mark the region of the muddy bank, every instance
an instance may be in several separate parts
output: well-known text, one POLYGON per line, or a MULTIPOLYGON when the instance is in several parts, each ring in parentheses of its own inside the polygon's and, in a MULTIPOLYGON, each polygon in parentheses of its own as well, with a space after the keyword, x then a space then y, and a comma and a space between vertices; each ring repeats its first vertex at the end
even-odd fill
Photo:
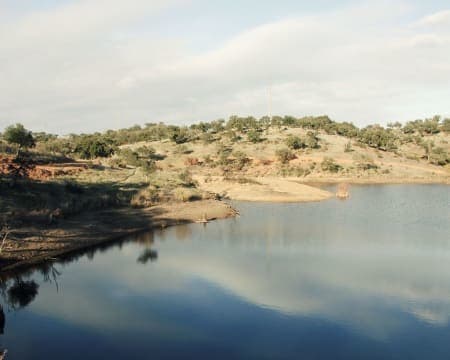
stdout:
POLYGON ((109 242, 134 234, 157 228, 163 228, 179 224, 191 223, 199 221, 222 219, 235 216, 237 212, 227 203, 215 200, 202 200, 185 203, 167 203, 144 209, 134 209, 130 208, 112 209, 85 213, 69 219, 59 219, 56 224, 49 226, 35 224, 18 228, 12 230, 4 246, 0 259, 0 272, 5 272, 51 260, 63 255, 104 243, 109 242))

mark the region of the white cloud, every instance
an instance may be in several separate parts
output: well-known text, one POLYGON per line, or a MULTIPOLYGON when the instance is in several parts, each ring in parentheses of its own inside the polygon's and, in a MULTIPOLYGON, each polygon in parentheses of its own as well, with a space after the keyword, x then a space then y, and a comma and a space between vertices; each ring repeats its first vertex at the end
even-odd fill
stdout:
POLYGON ((387 338, 411 326, 410 320, 402 315, 407 313, 421 321, 435 325, 447 326, 450 316, 450 250, 446 245, 438 250, 429 241, 413 242, 409 239, 379 238, 375 243, 361 242, 357 236, 353 239, 337 237, 331 240, 305 242, 285 232, 284 239, 279 239, 281 223, 276 221, 264 223, 266 238, 261 238, 261 223, 247 222, 243 228, 238 226, 237 230, 241 235, 236 242, 217 234, 228 234, 230 223, 217 224, 213 237, 209 232, 197 233, 194 225, 171 228, 164 232, 165 242, 158 235, 154 245, 160 256, 153 268, 135 262, 142 249, 138 244, 126 244, 119 250, 110 250, 109 255, 97 254, 94 262, 90 263, 85 259, 74 265, 75 269, 63 271, 62 282, 63 302, 50 291, 43 290, 32 305, 32 311, 96 329, 114 329, 121 323, 121 330, 160 331, 175 331, 176 326, 170 327, 166 318, 157 315, 143 318, 139 308, 129 307, 118 313, 114 306, 116 296, 148 298, 150 303, 167 293, 186 302, 194 292, 192 284, 199 280, 256 306, 291 315, 321 318, 350 327, 367 336, 382 339, 387 338), (179 234, 181 242, 174 242, 179 234), (104 282, 104 287, 97 286, 104 282))
POLYGON ((450 24, 450 10, 445 10, 437 12, 431 15, 429 15, 421 19, 418 23, 420 25, 425 25, 425 26, 429 25, 433 25, 450 24))
MULTIPOLYGON (((274 113, 299 115, 327 113, 338 120, 349 120, 361 124, 377 121, 405 120, 432 115, 436 113, 449 114, 450 78, 450 30, 440 27, 431 32, 425 27, 412 26, 402 21, 409 8, 405 6, 393 6, 385 2, 373 3, 319 15, 284 19, 248 30, 209 51, 194 54, 183 45, 183 33, 178 34, 178 39, 161 37, 154 32, 133 29, 138 24, 151 23, 164 2, 132 1, 81 1, 54 9, 30 14, 0 26, 0 128, 12 122, 21 121, 31 128, 63 132, 96 130, 154 121, 166 121, 182 123, 225 117, 234 113, 261 116, 267 113, 267 88, 272 87, 274 113)), ((423 24, 442 22, 446 11, 422 19, 423 24)))

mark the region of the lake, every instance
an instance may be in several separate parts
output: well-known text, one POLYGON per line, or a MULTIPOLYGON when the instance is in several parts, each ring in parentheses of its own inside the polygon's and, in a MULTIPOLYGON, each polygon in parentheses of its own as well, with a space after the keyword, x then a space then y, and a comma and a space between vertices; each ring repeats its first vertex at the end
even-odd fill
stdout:
POLYGON ((0 338, 0 347, 8 349, 7 359, 243 359, 448 359, 450 350, 450 187, 442 185, 351 186, 351 198, 345 201, 335 199, 318 203, 288 204, 234 203, 241 213, 241 217, 209 223, 185 225, 140 235, 29 271, 3 283, 1 300, 5 319, 3 334, 0 338))

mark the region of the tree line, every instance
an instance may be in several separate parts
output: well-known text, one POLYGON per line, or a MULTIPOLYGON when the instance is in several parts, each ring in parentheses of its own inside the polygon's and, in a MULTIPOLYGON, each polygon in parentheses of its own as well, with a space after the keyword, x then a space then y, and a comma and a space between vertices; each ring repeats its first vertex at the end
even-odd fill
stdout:
MULTIPOLYGON (((291 137, 287 139, 287 146, 293 149, 317 147, 317 132, 321 131, 331 135, 338 135, 353 139, 362 144, 384 151, 395 151, 399 145, 410 142, 423 146, 433 159, 437 153, 442 154, 442 150, 427 142, 424 137, 442 132, 450 133, 450 119, 437 116, 423 120, 416 120, 408 122, 403 125, 398 122, 390 123, 385 127, 378 125, 370 125, 360 129, 352 123, 332 121, 327 115, 302 117, 286 116, 262 117, 258 119, 252 116, 242 117, 233 115, 226 121, 222 119, 207 122, 201 122, 187 126, 167 125, 163 123, 148 123, 143 126, 137 125, 128 128, 117 130, 109 130, 102 133, 86 134, 71 134, 67 136, 59 136, 43 132, 33 133, 20 124, 13 125, 6 128, 1 137, 3 141, 0 145, 0 150, 20 153, 24 149, 39 145, 41 150, 50 153, 57 153, 66 156, 76 156, 83 159, 91 159, 99 157, 109 157, 118 152, 121 145, 143 142, 166 140, 181 144, 199 140, 209 144, 224 137, 233 142, 245 140, 254 143, 264 141, 264 133, 272 127, 281 129, 294 128, 301 128, 309 130, 308 135, 303 138, 291 137)), ((439 163, 444 162, 440 158, 439 163)))

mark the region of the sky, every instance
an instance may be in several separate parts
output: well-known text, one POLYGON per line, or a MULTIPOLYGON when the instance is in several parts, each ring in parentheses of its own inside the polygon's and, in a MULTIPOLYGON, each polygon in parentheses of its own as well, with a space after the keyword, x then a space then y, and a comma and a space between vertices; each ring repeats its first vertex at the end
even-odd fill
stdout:
POLYGON ((421 0, 313 1, 289 0, 282 1, 241 0, 0 0, 0 129, 18 122, 35 131, 44 131, 62 134, 99 131, 161 121, 172 124, 187 124, 237 115, 258 117, 269 114, 269 102, 273 114, 301 116, 326 114, 336 121, 350 121, 360 126, 429 117, 438 114, 450 117, 450 5, 448 0, 421 0))

